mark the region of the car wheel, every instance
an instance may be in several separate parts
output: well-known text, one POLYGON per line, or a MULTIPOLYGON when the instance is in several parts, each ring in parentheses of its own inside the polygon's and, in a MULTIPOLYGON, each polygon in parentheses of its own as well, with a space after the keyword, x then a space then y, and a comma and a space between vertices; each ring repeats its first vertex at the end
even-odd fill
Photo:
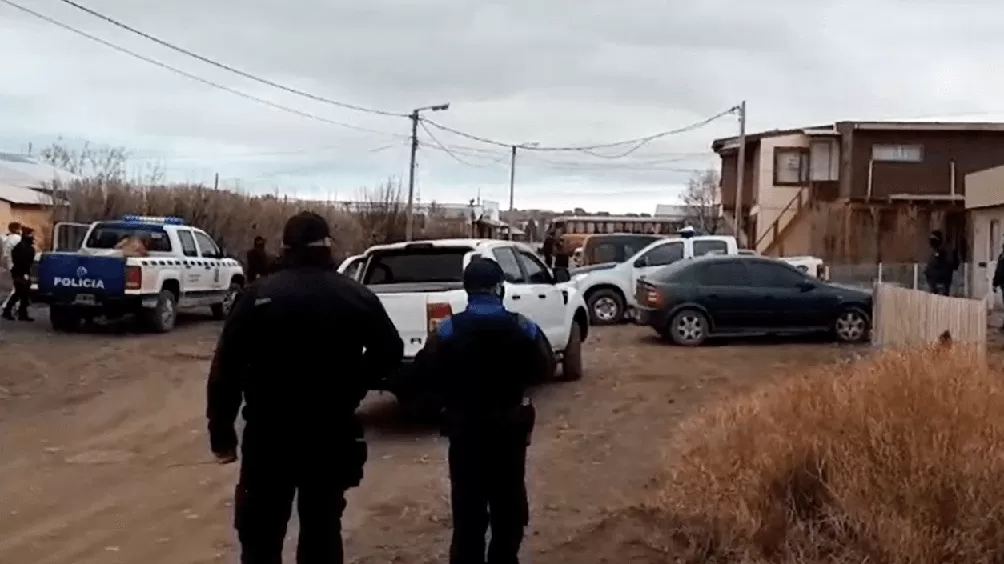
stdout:
POLYGON ((601 289, 591 294, 588 299, 588 309, 591 324, 600 326, 605 325, 613 325, 618 323, 623 319, 625 308, 625 302, 622 296, 618 292, 608 289, 601 289))
POLYGON ((72 308, 63 306, 50 306, 49 311, 49 315, 50 323, 54 331, 61 332, 71 332, 76 331, 80 324, 81 318, 72 308))
POLYGON ((856 308, 846 308, 839 313, 834 323, 833 329, 837 340, 843 343, 857 343, 862 342, 868 339, 870 334, 870 320, 868 315, 860 309, 856 308))
POLYGON ((581 380, 584 374, 582 351, 581 326, 577 323, 573 322, 570 330, 569 339, 562 357, 562 363, 560 381, 576 381, 581 380))
POLYGON ((232 283, 225 294, 223 302, 211 305, 211 309, 213 317, 218 320, 222 320, 226 319, 242 289, 239 283, 232 283))
POLYGON ((176 324, 177 310, 177 301, 174 294, 168 290, 164 290, 159 293, 157 304, 154 309, 147 311, 147 321, 150 329, 157 333, 167 333, 173 330, 176 324))
POLYGON ((699 346, 707 339, 709 332, 709 323, 707 318, 704 314, 697 310, 691 309, 687 309, 677 313, 673 317, 669 327, 666 332, 671 340, 677 345, 688 346, 699 346))

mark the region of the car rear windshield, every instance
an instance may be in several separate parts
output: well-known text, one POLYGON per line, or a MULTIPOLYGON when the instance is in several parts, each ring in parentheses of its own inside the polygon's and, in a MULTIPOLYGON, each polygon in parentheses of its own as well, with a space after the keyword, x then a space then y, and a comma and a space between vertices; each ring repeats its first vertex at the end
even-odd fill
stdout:
POLYGON ((94 227, 87 239, 86 247, 96 249, 115 249, 117 245, 132 237, 138 238, 143 244, 147 251, 168 252, 172 251, 171 242, 166 232, 160 225, 138 225, 119 223, 103 223, 94 227))
POLYGON ((683 259, 661 268, 655 271, 650 277, 658 282, 667 283, 692 283, 692 278, 689 266, 693 265, 693 260, 689 259, 683 259))
POLYGON ((462 282, 465 255, 473 250, 468 247, 430 247, 421 249, 408 248, 377 252, 372 255, 362 283, 370 285, 431 282, 462 282))

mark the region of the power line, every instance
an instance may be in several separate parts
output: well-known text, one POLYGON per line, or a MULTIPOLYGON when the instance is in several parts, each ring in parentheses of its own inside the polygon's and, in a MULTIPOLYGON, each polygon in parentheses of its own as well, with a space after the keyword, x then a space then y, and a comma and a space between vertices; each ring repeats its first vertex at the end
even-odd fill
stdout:
POLYGON ((408 137, 405 135, 370 129, 363 127, 333 120, 264 99, 201 77, 130 50, 68 25, 18 4, 10 0, 0 0, 0 2, 75 34, 94 41, 119 52, 203 84, 282 111, 320 122, 361 131, 394 137, 408 137))
POLYGON ((71 0, 59 0, 64 3, 120 28, 154 42, 160 45, 205 63, 271 87, 316 101, 347 109, 384 116, 407 117, 407 114, 376 109, 338 101, 316 95, 294 88, 283 85, 198 54, 132 27, 126 24, 71 0))
POLYGON ((581 152, 627 145, 640 145, 632 149, 629 153, 655 140, 668 136, 680 134, 694 130, 709 124, 718 119, 735 111, 735 108, 730 108, 708 118, 677 129, 665 131, 642 137, 614 142, 599 144, 579 146, 536 146, 508 143, 472 134, 440 124, 427 118, 422 118, 422 121, 438 129, 475 141, 486 144, 509 148, 515 146, 520 149, 535 151, 577 151, 581 152))
POLYGON ((485 168, 484 166, 471 163, 462 159, 453 151, 439 141, 423 121, 419 121, 422 128, 432 141, 434 145, 442 150, 459 163, 474 168, 485 168))

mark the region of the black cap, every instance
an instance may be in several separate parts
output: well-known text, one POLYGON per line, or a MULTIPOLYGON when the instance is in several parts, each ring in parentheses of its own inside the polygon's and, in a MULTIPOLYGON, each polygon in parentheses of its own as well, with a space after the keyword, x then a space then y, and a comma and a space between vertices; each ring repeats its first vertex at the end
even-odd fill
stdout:
POLYGON ((499 264, 495 261, 479 257, 472 259, 465 269, 463 275, 463 281, 464 289, 468 292, 484 292, 489 290, 504 282, 504 273, 499 264))
POLYGON ((283 230, 282 245, 291 248, 299 248, 316 245, 330 238, 330 229, 326 220, 317 214, 306 210, 295 215, 288 220, 283 230))

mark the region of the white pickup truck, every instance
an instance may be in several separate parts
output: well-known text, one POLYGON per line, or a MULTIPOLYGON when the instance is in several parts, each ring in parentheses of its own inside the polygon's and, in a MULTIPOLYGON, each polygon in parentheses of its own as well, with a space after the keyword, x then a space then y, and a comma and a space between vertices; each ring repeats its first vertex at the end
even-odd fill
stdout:
POLYGON ((507 309, 519 313, 536 322, 548 338, 561 365, 561 377, 565 380, 578 380, 583 374, 581 348, 589 329, 585 305, 581 295, 562 270, 556 276, 528 246, 515 242, 485 239, 445 239, 374 246, 361 255, 346 259, 338 270, 349 275, 362 264, 355 277, 379 297, 404 342, 406 364, 410 363, 442 319, 466 307, 467 297, 462 285, 463 270, 473 257, 479 256, 497 261, 506 275, 504 304, 507 309))
MULTIPOLYGON (((637 307, 634 290, 638 279, 679 260, 710 254, 756 254, 739 248, 735 237, 720 235, 702 235, 690 237, 674 237, 657 240, 642 249, 622 263, 608 263, 571 269, 570 275, 586 301, 591 323, 595 325, 612 325, 620 322, 637 307)), ((823 261, 811 257, 780 258, 812 276, 819 277, 823 261)))

